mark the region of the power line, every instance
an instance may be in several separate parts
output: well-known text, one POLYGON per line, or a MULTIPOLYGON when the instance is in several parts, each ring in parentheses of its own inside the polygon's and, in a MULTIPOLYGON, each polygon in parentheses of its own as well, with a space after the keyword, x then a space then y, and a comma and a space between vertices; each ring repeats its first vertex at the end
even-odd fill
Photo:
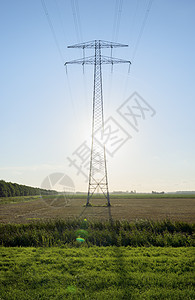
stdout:
POLYGON ((55 2, 56 6, 59 19, 63 34, 65 39, 66 39, 66 34, 64 24, 62 18, 61 12, 59 7, 59 3, 58 5, 57 0, 55 0, 55 2))
POLYGON ((81 24, 80 20, 80 16, 78 2, 77 0, 71 0, 71 4, 73 17, 76 33, 78 42, 81 42, 83 40, 82 37, 81 24))
POLYGON ((132 57, 132 62, 133 62, 137 52, 139 44, 143 34, 146 24, 149 13, 153 2, 153 0, 150 0, 147 7, 145 14, 140 30, 137 40, 135 44, 135 45, 132 57))
MULTIPOLYGON (((112 40, 116 42, 117 42, 118 38, 120 24, 121 18, 122 8, 123 4, 123 0, 115 0, 114 18, 113 24, 112 35, 112 40)), ((112 86, 113 78, 113 65, 111 65, 111 75, 109 76, 108 91, 107 102, 109 107, 110 102, 112 86)), ((112 47, 111 50, 111 58, 113 55, 114 50, 112 47)))
POLYGON ((121 18, 122 8, 123 4, 123 0, 116 0, 115 7, 115 12, 113 28, 112 40, 117 41, 118 39, 119 30, 121 18))
MULTIPOLYGON (((133 62, 135 58, 136 54, 137 53, 140 42, 141 39, 145 28, 148 16, 152 6, 153 0, 149 0, 144 17, 139 33, 135 44, 132 56, 132 60, 131 61, 133 62)), ((125 99, 125 97, 127 89, 129 82, 130 77, 129 75, 130 73, 129 71, 124 84, 123 99, 125 99)), ((131 29, 133 28, 135 24, 135 20, 138 12, 138 1, 135 8, 135 11, 133 21, 133 25, 132 23, 131 29)), ((128 43, 131 44, 131 42, 128 43)), ((130 71, 130 69, 128 70, 130 71)))
MULTIPOLYGON (((130 21, 129 27, 131 30, 130 36, 134 37, 133 36, 133 34, 135 30, 135 25, 138 12, 139 3, 141 2, 137 1, 136 1, 134 13, 133 12, 131 19, 130 17, 131 23, 130 21)), ((132 44, 131 37, 129 40, 129 44, 132 44)))
POLYGON ((60 58, 62 62, 63 64, 64 62, 64 61, 62 53, 60 49, 59 42, 58 44, 57 36, 56 36, 54 28, 48 11, 44 0, 41 0, 42 6, 47 19, 48 23, 54 39, 54 41, 56 45, 60 58))
POLYGON ((75 6, 77 18, 79 31, 80 33, 80 40, 83 41, 82 31, 81 27, 80 14, 78 2, 78 0, 75 0, 75 6))
POLYGON ((80 126, 79 126, 80 124, 77 113, 77 110, 75 106, 74 98, 73 98, 71 86, 70 81, 68 74, 68 73, 64 76, 66 76, 66 81, 65 81, 67 85, 68 92, 70 101, 72 108, 75 120, 76 120, 77 126, 80 136, 82 135, 81 131, 80 130, 80 126))
MULTIPOLYGON (((75 30, 76 32, 77 42, 79 43, 83 41, 82 29, 80 16, 80 12, 78 2, 77 0, 71 0, 71 5, 73 17, 75 30)), ((88 107, 87 98, 86 80, 85 76, 84 76, 83 77, 83 82, 85 97, 84 95, 85 106, 88 107)), ((84 75, 84 65, 83 66, 83 75, 84 75)), ((82 54, 82 49, 80 49, 80 50, 82 54)))
MULTIPOLYGON (((60 49, 60 48, 54 28, 48 11, 44 0, 41 0, 41 1, 44 11, 45 14, 53 37, 61 60, 64 66, 64 61, 62 53, 60 49)), ((67 88, 69 95, 70 102, 72 106, 72 108, 76 122, 79 124, 78 119, 76 112, 76 111, 72 94, 70 82, 68 75, 69 74, 65 74, 66 78, 67 88)), ((78 125, 79 131, 80 129, 78 125)))

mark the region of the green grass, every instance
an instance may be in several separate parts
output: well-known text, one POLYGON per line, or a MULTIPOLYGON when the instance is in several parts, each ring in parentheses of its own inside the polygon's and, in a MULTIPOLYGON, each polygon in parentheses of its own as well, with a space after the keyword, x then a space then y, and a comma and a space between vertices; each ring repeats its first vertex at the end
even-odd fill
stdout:
MULTIPOLYGON (((110 194, 110 199, 161 199, 178 199, 193 199, 195 198, 195 194, 165 194, 152 194, 139 193, 135 194, 110 194)), ((28 196, 8 197, 0 197, 0 204, 16 203, 23 202, 31 201, 39 199, 41 197, 44 199, 51 199, 56 198, 56 196, 60 199, 60 196, 63 200, 64 196, 64 195, 39 195, 37 196, 28 196)), ((73 194, 75 195, 70 195, 70 199, 87 199, 87 194, 73 194)), ((101 194, 94 194, 92 199, 102 199, 105 197, 101 194)))
POLYGON ((0 204, 18 203, 23 202, 33 201, 39 199, 40 197, 40 195, 36 196, 38 195, 34 196, 26 196, 10 197, 0 197, 0 204))
POLYGON ((142 247, 135 248, 127 247, 96 247, 84 248, 81 243, 79 248, 1 248, 0 261, 0 299, 6 300, 63 299, 118 299, 134 299, 139 300, 153 299, 187 300, 194 299, 194 291, 193 287, 194 281, 193 267, 195 254, 193 248, 166 248, 152 247, 148 248, 142 247))
POLYGON ((83 230, 87 232, 86 236, 80 236, 86 240, 84 244, 86 247, 95 246, 132 246, 136 247, 141 246, 159 246, 164 247, 168 246, 179 247, 185 246, 186 247, 195 246, 194 235, 195 224, 191 224, 182 222, 172 222, 169 220, 160 221, 144 220, 133 222, 113 220, 109 221, 88 221, 76 219, 74 220, 55 220, 41 221, 34 219, 36 220, 31 220, 31 223, 25 224, 0 224, 0 245, 10 247, 46 247, 67 245, 73 247, 77 245, 76 240, 78 230, 83 230))

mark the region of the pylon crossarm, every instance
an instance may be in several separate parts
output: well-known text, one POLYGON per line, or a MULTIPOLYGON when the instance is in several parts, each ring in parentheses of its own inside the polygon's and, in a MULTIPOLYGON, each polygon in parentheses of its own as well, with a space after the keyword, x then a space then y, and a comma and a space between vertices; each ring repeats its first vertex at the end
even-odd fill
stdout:
POLYGON ((131 64, 131 63, 130 61, 121 59, 115 58, 104 56, 102 56, 101 59, 101 63, 104 64, 116 64, 123 63, 127 63, 131 64))
POLYGON ((80 48, 84 49, 88 48, 89 49, 93 49, 93 48, 97 47, 97 43, 101 48, 109 48, 124 47, 128 47, 128 45, 119 43, 112 42, 101 40, 94 40, 92 41, 86 42, 73 45, 68 46, 68 48, 80 48))
MULTIPOLYGON (((67 64, 89 64, 89 65, 97 63, 97 60, 96 62, 94 56, 89 56, 91 57, 87 57, 70 61, 64 63, 65 67, 67 64)), ((131 64, 131 62, 130 61, 116 58, 113 58, 105 56, 101 56, 101 61, 100 59, 99 63, 104 64, 112 64, 127 63, 131 64)))
POLYGON ((90 56, 92 57, 87 57, 74 60, 66 62, 65 63, 64 65, 66 66, 68 64, 94 64, 94 56, 90 56))

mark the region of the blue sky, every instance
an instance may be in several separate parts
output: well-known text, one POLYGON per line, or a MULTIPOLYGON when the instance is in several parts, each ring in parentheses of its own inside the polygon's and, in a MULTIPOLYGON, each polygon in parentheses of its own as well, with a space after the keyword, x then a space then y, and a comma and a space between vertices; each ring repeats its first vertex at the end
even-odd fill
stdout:
MULTIPOLYGON (((194 115, 195 107, 195 91, 194 87, 195 69, 195 37, 194 33, 195 23, 195 2, 191 0, 153 0, 141 37, 139 37, 150 0, 133 1, 127 0, 120 1, 56 0, 15 1, 14 0, 0 1, 1 61, 1 78, 0 101, 1 105, 0 130, 1 139, 0 150, 0 179, 33 186, 40 186, 47 175, 60 172, 67 174, 74 182, 76 190, 86 191, 88 185, 82 173, 78 175, 75 166, 70 166, 67 157, 76 159, 76 150, 86 141, 90 145, 92 109, 93 67, 86 65, 84 75, 81 66, 72 65, 68 66, 68 78, 63 62, 82 57, 82 52, 78 49, 67 49, 67 45, 98 39, 127 43, 130 47, 115 49, 112 56, 132 61, 130 75, 127 65, 115 65, 112 74, 110 66, 103 66, 104 108, 106 120, 112 117, 122 129, 132 136, 112 156, 107 155, 110 190, 135 190, 139 192, 189 190, 195 190, 195 141, 194 137, 195 121, 194 115), (156 111, 154 116, 147 114, 144 120, 139 118, 139 129, 138 133, 116 111, 135 91, 156 111), (45 3, 48 14, 44 10, 42 3, 45 3), (116 9, 121 2, 121 9, 116 9)), ((88 175, 88 170, 78 161, 84 172, 88 175)), ((104 55, 109 55, 107 50, 104 55)))

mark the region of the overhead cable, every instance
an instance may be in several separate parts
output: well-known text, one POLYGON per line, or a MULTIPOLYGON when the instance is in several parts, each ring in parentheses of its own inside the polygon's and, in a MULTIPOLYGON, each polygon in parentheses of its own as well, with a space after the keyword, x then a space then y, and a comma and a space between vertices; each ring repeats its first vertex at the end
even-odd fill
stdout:
POLYGON ((77 0, 71 0, 71 4, 73 17, 76 33, 78 42, 80 43, 83 39, 82 38, 82 34, 81 27, 80 16, 78 2, 77 0))
POLYGON ((56 36, 54 28, 48 11, 44 0, 41 0, 42 6, 47 19, 48 23, 54 39, 54 41, 56 45, 58 52, 60 56, 60 58, 62 62, 63 64, 64 62, 64 61, 62 53, 60 49, 59 42, 58 44, 57 36, 56 36))
POLYGON ((149 13, 153 2, 153 0, 150 0, 148 3, 148 4, 145 14, 140 30, 137 40, 135 44, 134 50, 133 52, 132 59, 131 61, 133 62, 137 52, 139 44, 143 34, 146 24, 149 13))
POLYGON ((118 39, 119 30, 121 18, 122 8, 123 4, 123 0, 116 0, 115 7, 115 12, 114 19, 113 30, 112 39, 113 41, 117 41, 118 39))

